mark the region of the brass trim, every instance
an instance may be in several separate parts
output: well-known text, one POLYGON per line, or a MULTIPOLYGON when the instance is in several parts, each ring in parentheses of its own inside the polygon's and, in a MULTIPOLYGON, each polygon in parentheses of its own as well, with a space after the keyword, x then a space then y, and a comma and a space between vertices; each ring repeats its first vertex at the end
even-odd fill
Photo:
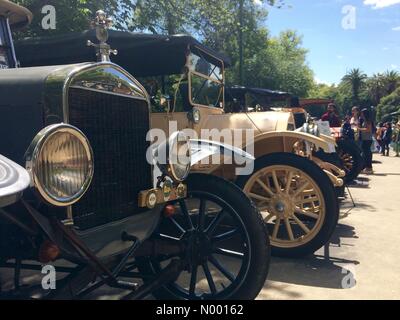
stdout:
POLYGON ((155 206, 180 199, 183 199, 187 197, 187 186, 183 184, 179 184, 178 186, 171 188, 170 193, 167 198, 164 192, 163 188, 158 188, 146 190, 140 192, 138 198, 138 206, 141 208, 146 208, 153 209, 155 206), (154 206, 149 206, 147 202, 149 195, 155 193, 157 200, 154 206))
MULTIPOLYGON (((99 62, 97 63, 89 63, 78 66, 69 72, 65 78, 63 85, 63 92, 62 96, 63 106, 63 117, 65 123, 69 123, 69 112, 68 95, 70 86, 75 77, 81 73, 89 70, 94 68, 103 67, 110 67, 115 69, 120 72, 141 89, 145 96, 146 100, 148 104, 149 112, 149 117, 150 129, 151 127, 151 116, 150 118, 151 109, 150 98, 147 92, 140 82, 137 80, 125 70, 121 67, 111 62, 99 62)), ((130 98, 135 99, 137 97, 130 97, 130 98)), ((111 94, 107 92, 103 92, 106 94, 111 94)), ((128 98, 129 96, 125 96, 128 98)))
POLYGON ((90 91, 107 94, 118 96, 140 100, 148 102, 147 101, 147 100, 148 99, 137 96, 135 97, 124 94, 112 92, 108 92, 103 90, 95 89, 86 87, 77 85, 73 85, 69 87, 79 89, 90 91))

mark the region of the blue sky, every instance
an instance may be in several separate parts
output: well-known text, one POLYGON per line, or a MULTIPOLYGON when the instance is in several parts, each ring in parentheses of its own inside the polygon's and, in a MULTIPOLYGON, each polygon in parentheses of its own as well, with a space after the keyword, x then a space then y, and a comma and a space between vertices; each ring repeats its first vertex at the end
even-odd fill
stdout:
POLYGON ((304 47, 309 48, 308 62, 315 74, 316 81, 324 83, 338 83, 346 71, 354 67, 359 67, 369 75, 388 70, 396 70, 400 72, 400 0, 283 0, 287 4, 283 9, 269 8, 269 16, 266 24, 273 36, 286 29, 294 29, 303 35, 304 47), (344 18, 354 16, 348 10, 345 15, 341 12, 345 6, 355 7, 355 28, 351 29, 351 21, 344 18), (350 22, 350 29, 344 29, 342 25, 342 19, 350 22))

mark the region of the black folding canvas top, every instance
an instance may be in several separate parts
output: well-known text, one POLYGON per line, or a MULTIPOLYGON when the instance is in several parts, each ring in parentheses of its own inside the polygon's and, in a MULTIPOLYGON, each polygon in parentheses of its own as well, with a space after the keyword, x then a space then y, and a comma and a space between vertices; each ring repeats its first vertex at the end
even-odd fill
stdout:
MULTIPOLYGON (((151 76, 181 73, 186 61, 186 55, 188 48, 195 53, 201 51, 201 54, 209 61, 220 66, 222 60, 226 67, 230 62, 228 58, 214 51, 203 45, 191 36, 185 35, 175 35, 171 36, 135 33, 125 32, 110 30, 108 43, 112 49, 118 49, 118 56, 111 56, 111 60, 122 67, 135 76, 151 76)), ((99 43, 97 42, 94 29, 80 33, 76 33, 60 36, 48 38, 35 38, 22 40, 15 43, 17 55, 22 67, 26 67, 78 63, 92 61, 96 61, 95 50, 91 47, 87 47, 86 42, 90 40, 95 43, 99 43)))

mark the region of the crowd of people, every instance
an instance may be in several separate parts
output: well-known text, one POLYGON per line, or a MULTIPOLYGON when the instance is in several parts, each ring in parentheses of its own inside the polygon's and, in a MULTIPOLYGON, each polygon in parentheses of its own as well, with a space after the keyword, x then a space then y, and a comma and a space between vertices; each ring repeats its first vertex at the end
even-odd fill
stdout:
POLYGON ((342 138, 353 140, 359 145, 362 150, 365 164, 365 168, 363 172, 366 174, 373 174, 373 168, 372 164, 373 160, 373 151, 378 152, 383 156, 390 156, 391 147, 393 148, 396 157, 400 157, 400 119, 397 123, 393 122, 380 123, 376 126, 374 122, 373 117, 370 110, 366 108, 360 110, 358 106, 353 107, 351 116, 347 116, 343 122, 334 103, 328 105, 327 111, 321 118, 322 121, 328 121, 331 127, 342 127, 342 138))

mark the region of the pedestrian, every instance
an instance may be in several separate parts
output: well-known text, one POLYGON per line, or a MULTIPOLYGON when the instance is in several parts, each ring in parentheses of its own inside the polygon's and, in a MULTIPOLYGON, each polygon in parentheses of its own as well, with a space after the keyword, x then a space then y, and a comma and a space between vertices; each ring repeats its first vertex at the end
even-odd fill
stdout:
POLYGON ((396 125, 393 132, 393 136, 394 150, 396 153, 396 155, 394 156, 399 157, 400 155, 400 120, 399 120, 396 125))
POLYGON ((353 130, 358 129, 360 122, 360 111, 358 106, 354 106, 352 109, 352 116, 350 121, 351 127, 352 125, 353 130))
POLYGON ((341 132, 341 136, 345 139, 354 141, 355 139, 354 131, 350 123, 351 119, 349 116, 346 116, 344 122, 342 126, 341 132))
POLYGON ((328 121, 331 128, 336 128, 341 127, 342 124, 340 118, 335 104, 331 103, 330 103, 327 108, 327 112, 322 116, 321 120, 324 121, 328 121))
POLYGON ((352 109, 352 116, 350 122, 352 128, 354 132, 355 139, 354 139, 359 147, 361 147, 361 139, 359 131, 358 133, 358 128, 360 125, 360 109, 358 106, 354 106, 352 109))
POLYGON ((383 139, 384 132, 386 129, 383 122, 380 122, 377 127, 376 134, 376 139, 378 143, 379 147, 378 148, 379 153, 383 154, 382 153, 383 147, 383 142, 382 137, 383 139))
POLYGON ((384 156, 389 156, 390 152, 390 145, 392 141, 393 132, 391 123, 389 122, 388 121, 385 125, 385 130, 382 137, 382 143, 383 147, 382 154, 384 156))
POLYGON ((363 109, 361 112, 361 124, 358 129, 360 133, 361 139, 361 143, 363 154, 365 164, 365 168, 362 173, 369 174, 373 174, 372 160, 373 156, 371 148, 373 141, 374 128, 374 124, 372 120, 370 111, 367 109, 363 109))

